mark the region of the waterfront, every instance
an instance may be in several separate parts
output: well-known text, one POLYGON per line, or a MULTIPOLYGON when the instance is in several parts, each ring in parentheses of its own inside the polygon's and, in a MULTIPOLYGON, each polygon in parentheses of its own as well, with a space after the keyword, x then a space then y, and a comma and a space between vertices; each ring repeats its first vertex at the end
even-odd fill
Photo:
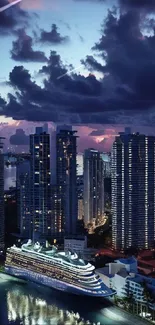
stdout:
MULTIPOLYGON (((108 304, 106 305, 103 299, 98 300, 86 297, 70 296, 68 294, 53 290, 40 285, 40 286, 30 283, 31 282, 23 284, 16 282, 0 279, 0 324, 7 325, 74 325, 78 324, 83 325, 97 323, 101 325, 130 325, 135 324, 135 319, 125 314, 117 308, 108 304)), ((144 323, 136 319, 136 323, 141 325, 144 323)))

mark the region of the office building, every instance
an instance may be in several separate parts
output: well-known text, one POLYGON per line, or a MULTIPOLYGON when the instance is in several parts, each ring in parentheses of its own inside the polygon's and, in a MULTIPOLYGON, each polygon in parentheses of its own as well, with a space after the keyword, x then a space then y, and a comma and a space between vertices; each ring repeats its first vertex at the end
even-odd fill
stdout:
POLYGON ((87 247, 87 236, 77 236, 75 237, 65 237, 64 242, 64 251, 66 252, 71 251, 71 252, 79 254, 79 253, 83 253, 83 252, 87 247))
POLYGON ((30 136, 30 152, 31 156, 30 161, 30 177, 31 199, 31 206, 32 230, 33 236, 37 237, 38 236, 46 237, 51 234, 52 228, 51 230, 52 225, 51 214, 51 195, 50 176, 51 178, 50 171, 50 136, 39 127, 40 128, 36 128, 36 133, 31 135, 30 136))
POLYGON ((62 204, 63 202, 60 188, 56 185, 52 185, 51 188, 51 203, 52 221, 52 236, 53 234, 54 238, 59 239, 63 238, 64 234, 64 223, 63 206, 62 204))
POLYGON ((78 153, 77 156, 77 176, 82 176, 83 174, 83 162, 84 156, 83 158, 83 153, 78 153))
POLYGON ((30 163, 29 159, 17 164, 16 171, 16 178, 17 198, 17 204, 18 222, 18 226, 20 233, 21 236, 25 238, 31 238, 31 219, 30 206, 31 202, 30 200, 31 196, 30 191, 30 163))
POLYGON ((4 242, 5 240, 5 230, 4 213, 4 165, 3 148, 3 143, 1 141, 5 138, 0 137, 0 253, 3 252, 5 244, 4 242))
POLYGON ((105 152, 101 153, 101 158, 103 159, 104 171, 104 178, 110 178, 111 176, 111 153, 108 153, 105 152))
POLYGON ((78 220, 82 220, 84 217, 84 203, 83 198, 84 184, 83 175, 79 175, 81 176, 77 176, 77 187, 78 203, 78 220))
POLYGON ((78 202, 77 198, 76 167, 76 139, 77 141, 76 131, 73 131, 71 126, 63 126, 58 126, 56 136, 56 183, 59 189, 57 194, 61 197, 62 211, 61 215, 62 221, 61 223, 62 227, 62 233, 69 234, 76 234, 78 202))
POLYGON ((87 149, 84 153, 84 220, 86 225, 93 222, 97 225, 99 221, 103 217, 104 213, 104 170, 103 161, 102 159, 99 151, 92 149, 87 149))
POLYGON ((126 132, 121 134, 115 139, 112 150, 112 230, 112 245, 115 250, 123 250, 132 246, 143 249, 147 249, 153 247, 155 238, 155 137, 151 136, 140 135, 139 133, 131 134, 126 132))

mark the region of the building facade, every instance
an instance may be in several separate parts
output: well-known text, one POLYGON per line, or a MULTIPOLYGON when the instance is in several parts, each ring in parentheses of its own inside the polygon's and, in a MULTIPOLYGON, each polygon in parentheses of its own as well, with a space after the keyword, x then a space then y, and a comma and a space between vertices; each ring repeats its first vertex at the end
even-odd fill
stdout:
POLYGON ((137 248, 146 249, 153 247, 155 238, 155 137, 136 134, 119 133, 121 134, 115 139, 112 150, 112 245, 115 250, 123 250, 129 247, 133 246, 137 248))
POLYGON ((84 153, 84 220, 86 225, 95 221, 96 224, 98 224, 98 221, 103 217, 104 213, 104 168, 103 161, 102 159, 99 151, 92 149, 87 149, 84 153))
MULTIPOLYGON (((144 292, 145 286, 154 297, 155 291, 155 279, 147 276, 142 275, 138 273, 137 265, 137 261, 133 256, 127 259, 123 259, 115 260, 115 263, 109 263, 104 267, 96 270, 96 272, 107 286, 112 289, 116 291, 117 297, 122 298, 128 297, 132 297, 133 302, 138 302, 144 304, 148 304, 144 292)), ((150 302, 149 307, 154 308, 154 307, 150 302)))
POLYGON ((84 251, 87 247, 87 237, 85 236, 79 236, 75 237, 66 237, 64 240, 64 251, 66 252, 70 251, 78 254, 80 253, 80 254, 84 252, 84 251))
POLYGON ((56 182, 58 190, 57 194, 61 200, 61 206, 62 208, 61 213, 61 217, 59 213, 57 218, 61 218, 61 228, 62 226, 61 232, 69 235, 76 233, 77 225, 78 204, 77 191, 77 187, 76 176, 77 178, 76 169, 76 153, 77 155, 76 140, 77 140, 76 131, 73 131, 71 126, 58 126, 56 136, 56 182))
POLYGON ((83 153, 78 153, 77 156, 77 176, 82 176, 83 174, 83 159, 84 161, 83 153))
POLYGON ((63 207, 63 202, 62 198, 61 189, 56 185, 52 185, 51 190, 51 202, 52 220, 52 230, 53 236, 59 239, 63 238, 64 234, 64 226, 65 220, 64 222, 63 207))
POLYGON ((31 238, 31 215, 30 206, 31 202, 30 187, 30 163, 29 159, 17 164, 16 171, 16 179, 17 197, 17 201, 18 221, 18 227, 20 231, 20 235, 25 238, 31 238))
POLYGON ((108 153, 104 152, 102 153, 101 154, 101 158, 103 159, 104 167, 104 177, 106 178, 110 178, 111 176, 111 153, 108 153))
POLYGON ((78 201, 78 220, 83 220, 84 216, 84 205, 83 196, 84 186, 83 175, 79 175, 81 176, 77 176, 77 185, 78 201))
POLYGON ((5 228, 4 211, 4 162, 3 149, 3 145, 1 141, 4 139, 2 138, 0 138, 0 253, 3 252, 5 244, 5 228))
POLYGON ((30 152, 31 156, 30 161, 30 174, 31 202, 31 206, 32 230, 33 236, 41 236, 45 237, 51 234, 52 228, 51 230, 52 225, 51 210, 51 187, 50 159, 50 135, 44 132, 42 128, 36 128, 36 133, 31 135, 30 136, 30 152))

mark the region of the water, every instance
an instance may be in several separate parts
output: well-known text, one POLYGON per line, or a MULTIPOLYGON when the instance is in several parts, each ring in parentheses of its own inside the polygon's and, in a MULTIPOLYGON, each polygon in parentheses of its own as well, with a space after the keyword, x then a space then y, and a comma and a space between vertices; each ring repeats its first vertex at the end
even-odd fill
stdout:
MULTIPOLYGON (((77 324, 82 325, 90 324, 100 322, 100 325, 130 325, 135 324, 135 319, 132 321, 132 316, 124 315, 115 307, 105 303, 103 299, 97 300, 94 298, 73 296, 53 290, 43 286, 39 286, 29 282, 24 284, 18 282, 3 281, 1 278, 0 283, 0 324, 3 325, 75 325, 77 324)), ((141 322, 139 323, 136 318, 136 323, 141 324, 141 322)))

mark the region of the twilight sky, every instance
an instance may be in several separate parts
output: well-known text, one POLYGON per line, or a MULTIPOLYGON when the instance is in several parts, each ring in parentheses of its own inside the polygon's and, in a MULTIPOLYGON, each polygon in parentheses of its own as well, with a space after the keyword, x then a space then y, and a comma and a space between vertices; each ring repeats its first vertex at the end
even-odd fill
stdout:
MULTIPOLYGON (((70 123, 79 131, 78 150, 81 151, 88 146, 97 148, 101 150, 109 150, 116 134, 126 126, 131 126, 133 131, 139 131, 148 134, 155 134, 155 42, 155 0, 22 0, 22 2, 4 12, 0 12, 0 60, 1 64, 0 73, 0 135, 11 138, 11 145, 26 145, 28 139, 26 135, 34 131, 34 126, 40 122, 49 122, 49 126, 52 130, 56 123, 70 123)), ((0 0, 0 7, 9 3, 12 0, 0 0)), ((6 140, 6 147, 10 142, 6 140)))

